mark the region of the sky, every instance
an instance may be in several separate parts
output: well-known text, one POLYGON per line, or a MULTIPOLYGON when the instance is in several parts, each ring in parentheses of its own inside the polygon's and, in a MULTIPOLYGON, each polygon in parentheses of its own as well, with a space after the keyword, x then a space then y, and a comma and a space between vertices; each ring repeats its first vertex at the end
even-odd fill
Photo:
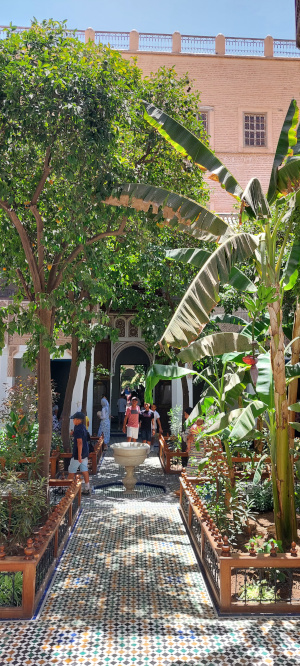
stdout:
POLYGON ((7 25, 11 22, 17 26, 29 26, 33 16, 39 20, 50 18, 61 20, 67 19, 69 28, 84 29, 88 27, 104 31, 129 31, 134 28, 140 32, 165 33, 172 33, 177 30, 182 34, 214 36, 220 32, 229 37, 254 37, 263 38, 269 34, 276 38, 295 39, 295 19, 294 0, 150 0, 105 0, 50 0, 15 0, 11 3, 2 1, 0 11, 0 25, 7 25))

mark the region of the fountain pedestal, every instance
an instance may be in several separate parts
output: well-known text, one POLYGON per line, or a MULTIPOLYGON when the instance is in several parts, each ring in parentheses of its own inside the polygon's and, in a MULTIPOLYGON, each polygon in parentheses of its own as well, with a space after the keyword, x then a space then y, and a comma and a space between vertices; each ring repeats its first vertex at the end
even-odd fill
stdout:
POLYGON ((144 444, 137 442, 121 442, 110 445, 113 451, 115 462, 120 465, 125 467, 126 473, 122 480, 127 492, 133 492, 137 481, 134 471, 135 467, 143 463, 148 454, 150 448, 148 444, 144 444))

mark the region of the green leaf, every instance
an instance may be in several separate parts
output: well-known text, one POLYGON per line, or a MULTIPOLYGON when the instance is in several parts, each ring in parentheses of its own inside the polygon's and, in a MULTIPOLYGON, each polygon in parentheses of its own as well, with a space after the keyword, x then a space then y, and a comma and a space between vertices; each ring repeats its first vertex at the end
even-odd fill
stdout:
POLYGON ((173 119, 164 112, 152 104, 143 101, 144 107, 144 118, 182 155, 191 159, 203 169, 211 172, 210 179, 220 182, 221 186, 236 198, 240 199, 243 190, 234 177, 221 161, 215 155, 211 150, 194 135, 182 125, 173 119))
MULTIPOLYGON (((206 260, 210 257, 212 253, 202 249, 186 248, 182 248, 178 249, 166 250, 166 257, 173 260, 181 261, 186 264, 190 264, 199 269, 203 266, 206 260)), ((245 291, 256 292, 257 290, 256 285, 243 274, 241 270, 234 266, 231 270, 229 277, 228 283, 236 289, 243 292, 245 291)))
POLYGON ((168 380, 179 379, 182 377, 190 374, 197 375, 199 374, 195 371, 191 370, 187 368, 183 368, 176 365, 172 366, 169 365, 153 364, 149 369, 147 373, 146 380, 145 398, 145 402, 152 402, 152 391, 156 385, 160 380, 168 380))
POLYGON ((236 422, 232 430, 230 435, 230 439, 243 439, 249 432, 255 428, 256 418, 266 409, 266 405, 262 402, 258 400, 255 400, 243 409, 236 422))
POLYGON ((300 377, 300 362, 293 365, 292 364, 288 364, 285 366, 285 370, 286 378, 289 379, 293 378, 300 377))
POLYGON ((256 178, 252 178, 249 182, 243 193, 242 198, 251 209, 255 215, 256 218, 267 218, 271 215, 268 203, 262 190, 261 182, 256 178))
POLYGON ((257 464, 254 475, 252 484, 256 485, 260 482, 262 474, 263 468, 263 464, 266 458, 268 457, 267 454, 264 454, 260 459, 257 464))
POLYGON ((181 348, 197 338, 209 320, 209 314, 219 300, 219 288, 220 284, 228 283, 229 276, 233 265, 239 261, 245 261, 252 255, 258 244, 258 238, 247 233, 242 233, 227 240, 219 247, 215 251, 204 264, 191 284, 171 320, 159 343, 166 349, 170 345, 181 348))
POLYGON ((299 189, 300 169, 300 156, 295 156, 290 159, 277 173, 277 195, 279 196, 286 195, 293 190, 296 191, 299 189))
POLYGON ((300 403, 295 403, 291 405, 288 407, 288 411, 289 410, 293 412, 299 413, 300 411, 300 403))
POLYGON ((274 386, 272 369, 271 364, 270 353, 268 352, 265 354, 259 354, 257 361, 258 377, 255 389, 259 399, 267 405, 271 410, 274 406, 274 386))
POLYGON ((278 182, 279 178, 278 169, 283 162, 291 150, 292 153, 292 147, 297 145, 297 139, 296 128, 298 123, 299 113, 296 101, 292 99, 283 124, 277 146, 273 163, 267 196, 268 203, 272 203, 276 197, 277 192, 281 192, 281 187, 278 182))
POLYGON ((214 423, 202 432, 206 435, 213 436, 218 434, 223 431, 223 430, 240 416, 244 410, 243 408, 239 408, 228 413, 221 413, 214 423))
POLYGON ((200 269, 211 255, 212 253, 205 250, 198 249, 192 248, 179 248, 177 249, 166 250, 166 258, 177 261, 181 261, 185 264, 190 264, 200 269))
POLYGON ((113 206, 123 206, 127 208, 132 208, 138 211, 149 212, 156 216, 157 220, 164 221, 165 225, 188 233, 196 238, 208 240, 213 240, 231 232, 228 224, 221 218, 200 204, 184 196, 165 189, 148 184, 132 183, 124 183, 114 190, 111 196, 105 199, 104 203, 113 206))
POLYGON ((284 290, 287 291, 293 288, 298 276, 298 270, 300 262, 300 246, 298 242, 299 241, 295 241, 290 251, 283 273, 281 281, 284 286, 284 290))
POLYGON ((292 428, 298 432, 300 432, 300 423, 298 422, 290 422, 289 424, 292 428))
POLYGON ((182 350, 179 354, 179 358, 185 362, 193 362, 199 360, 205 356, 219 356, 226 353, 235 352, 249 351, 251 347, 249 338, 238 333, 230 332, 222 332, 209 335, 194 342, 188 347, 182 350))

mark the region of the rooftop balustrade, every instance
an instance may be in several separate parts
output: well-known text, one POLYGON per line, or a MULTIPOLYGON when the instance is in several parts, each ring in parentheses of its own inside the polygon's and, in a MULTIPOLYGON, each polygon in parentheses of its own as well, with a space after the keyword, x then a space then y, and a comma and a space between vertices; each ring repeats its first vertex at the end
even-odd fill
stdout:
MULTIPOLYGON (((149 52, 199 55, 207 55, 278 58, 300 58, 300 49, 297 48, 295 40, 279 39, 273 39, 270 35, 265 38, 227 37, 221 34, 213 36, 182 35, 178 32, 170 33, 140 33, 135 30, 129 32, 95 31, 92 27, 85 30, 66 30, 66 36, 75 38, 86 43, 90 41, 107 46, 120 51, 136 52, 149 52)), ((7 34, 8 26, 0 26, 0 39, 5 39, 7 34)), ((29 28, 23 27, 14 27, 15 32, 21 32, 29 28)))

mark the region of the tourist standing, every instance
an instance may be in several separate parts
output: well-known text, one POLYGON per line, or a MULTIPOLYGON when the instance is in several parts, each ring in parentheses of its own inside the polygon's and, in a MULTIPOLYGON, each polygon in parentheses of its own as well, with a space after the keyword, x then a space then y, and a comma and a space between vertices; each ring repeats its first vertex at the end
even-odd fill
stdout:
POLYGON ((117 402, 118 412, 118 430, 122 430, 123 425, 127 406, 127 401, 124 393, 121 393, 119 398, 117 402))
POLYGON ((155 433, 154 426, 154 412, 150 408, 150 403, 145 403, 144 409, 141 410, 139 418, 141 426, 141 432, 142 442, 151 445, 151 441, 152 435, 153 437, 155 433))
POLYGON ((83 475, 85 484, 84 485, 83 494, 90 495, 90 488, 88 468, 88 460, 89 452, 86 427, 84 426, 85 416, 82 412, 76 412, 72 417, 74 424, 73 439, 74 439, 72 455, 68 470, 69 473, 68 478, 73 480, 79 468, 83 475))
POLYGON ((105 447, 108 447, 110 440, 110 412, 109 403, 106 397, 103 396, 101 400, 101 410, 97 414, 100 419, 100 425, 98 431, 98 436, 103 434, 105 447))
POLYGON ((163 432, 161 425, 160 416, 156 408, 156 404, 152 402, 151 407, 152 412, 153 410, 154 416, 154 435, 152 438, 151 443, 155 444, 154 443, 156 434, 157 434, 157 425, 159 430, 159 434, 162 434, 163 432))
POLYGON ((136 442, 138 437, 139 427, 139 419, 140 409, 138 405, 138 401, 137 397, 133 397, 131 406, 127 406, 123 427, 123 432, 125 435, 127 427, 127 441, 132 441, 136 442))

